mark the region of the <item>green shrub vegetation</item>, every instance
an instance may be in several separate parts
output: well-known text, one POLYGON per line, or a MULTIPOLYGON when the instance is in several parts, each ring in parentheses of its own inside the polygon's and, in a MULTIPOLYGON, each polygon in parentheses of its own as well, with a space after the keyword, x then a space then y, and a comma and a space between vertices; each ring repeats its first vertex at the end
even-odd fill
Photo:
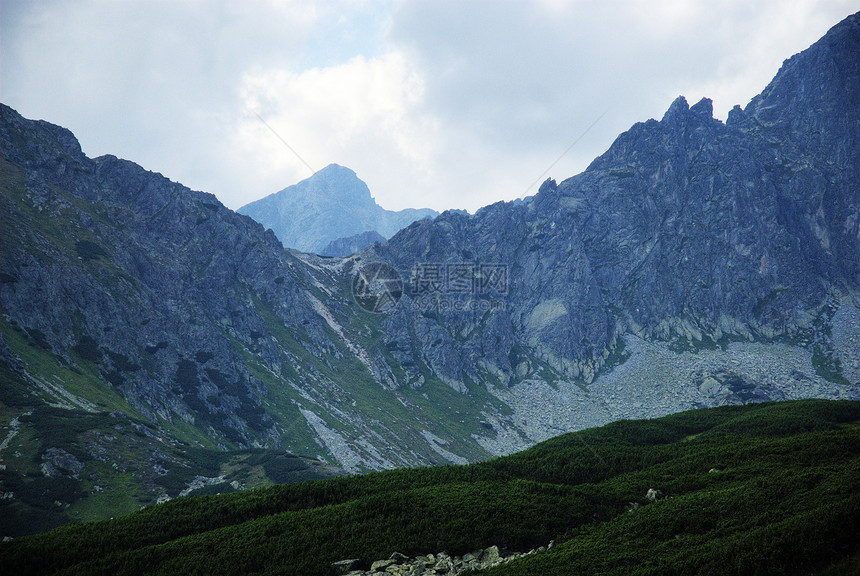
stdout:
MULTIPOLYGON (((554 548, 486 571, 486 575, 663 574, 846 574, 858 565, 860 546, 860 402, 809 400, 696 410, 654 420, 620 422, 554 438, 519 454, 478 464, 397 470, 351 477, 312 481, 238 493, 181 498, 106 522, 70 525, 0 545, 0 567, 13 574, 292 574, 306 576, 329 575, 331 561, 360 557, 367 565, 396 551, 409 555, 442 551, 458 554, 495 544, 510 551, 523 551, 556 540, 554 548), (653 502, 644 497, 650 487, 666 496, 653 502)), ((290 471, 294 464, 286 457, 267 465, 276 476, 290 471)))

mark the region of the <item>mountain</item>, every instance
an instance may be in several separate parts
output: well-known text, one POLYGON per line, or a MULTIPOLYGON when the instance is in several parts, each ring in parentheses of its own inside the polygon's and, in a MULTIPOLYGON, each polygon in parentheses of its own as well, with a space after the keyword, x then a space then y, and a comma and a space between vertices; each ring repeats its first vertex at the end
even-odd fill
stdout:
POLYGON ((239 208, 239 213, 249 216, 267 228, 272 229, 284 246, 307 252, 322 253, 331 242, 373 231, 386 238, 416 220, 435 217, 438 213, 430 209, 408 209, 397 211, 386 210, 376 204, 367 186, 352 170, 332 163, 306 180, 239 208))
POLYGON ((318 338, 325 324, 298 288, 307 281, 273 235, 223 207, 212 195, 194 192, 116 157, 87 158, 70 132, 48 123, 27 121, 4 105, 0 110, 2 237, 0 244, 0 361, 0 397, 4 413, 2 526, 5 536, 73 520, 102 518, 211 484, 226 489, 344 472, 315 460, 311 433, 286 392, 272 392, 244 356, 250 348, 260 355, 270 345, 263 339, 264 319, 248 313, 248 302, 264 297, 287 310, 293 324, 306 327, 296 338, 318 338), (281 443, 284 428, 292 430, 291 439, 281 443), (293 457, 295 451, 312 457, 293 457))
POLYGON ((383 389, 395 381, 376 343, 379 329, 358 314, 348 286, 339 279, 340 264, 286 251, 274 235, 252 220, 227 209, 210 194, 195 192, 113 155, 88 159, 70 131, 46 122, 28 120, 0 104, 0 308, 0 397, 3 418, 2 521, 3 536, 41 529, 69 521, 104 518, 199 488, 228 490, 275 482, 391 467, 487 457, 487 453, 468 439, 481 426, 440 420, 434 408, 443 402, 467 411, 469 398, 450 399, 446 386, 430 386, 414 399, 383 389))
MULTIPOLYGON (((513 453, 560 434, 627 418, 655 417, 697 407, 804 398, 860 399, 860 141, 860 14, 845 19, 812 47, 786 61, 767 89, 723 123, 712 118, 710 102, 674 101, 663 118, 634 125, 583 173, 558 183, 548 179, 528 202, 493 204, 471 215, 451 211, 410 224, 387 241, 342 259, 285 250, 272 231, 200 193, 113 156, 87 158, 70 131, 0 106, 0 412, 2 452, 0 515, 5 537, 75 520, 108 517, 194 490, 240 489, 278 481, 441 463, 461 464, 513 453)), ((331 167, 330 172, 350 181, 348 170, 331 167)))
POLYGON ((237 494, 181 499, 102 523, 67 528, 0 544, 0 563, 15 574, 272 574, 322 576, 347 573, 357 576, 376 574, 464 574, 464 569, 495 566, 489 574, 505 576, 544 574, 556 575, 770 574, 855 575, 860 564, 860 474, 860 402, 805 401, 698 410, 650 421, 625 421, 556 438, 517 455, 468 466, 410 469, 277 487, 237 494))
POLYGON ((322 256, 331 257, 346 257, 352 255, 376 242, 385 242, 386 238, 374 230, 363 232, 363 233, 335 240, 331 242, 318 253, 322 256))
MULTIPOLYGON (((860 61, 858 19, 856 14, 832 29, 821 41, 786 62, 770 85, 744 109, 736 108, 725 125, 712 117, 711 101, 704 99, 692 107, 680 96, 661 119, 635 125, 579 175, 562 182, 546 181, 529 205, 499 203, 482 209, 472 218, 446 213, 434 220, 416 223, 362 257, 386 261, 414 281, 398 311, 385 318, 386 346, 429 361, 436 373, 457 388, 496 376, 504 385, 541 377, 546 367, 565 378, 591 384, 621 349, 622 340, 669 341, 679 348, 726 347, 730 341, 804 341, 796 336, 831 317, 839 307, 856 318, 856 294, 860 279, 860 104, 860 61), (495 297, 483 297, 472 284, 464 291, 427 290, 426 278, 414 276, 424 263, 443 263, 446 273, 466 267, 480 285, 481 263, 503 263, 508 279, 500 305, 481 313, 462 313, 458 308, 480 302, 487 308, 495 297)), ((851 346, 836 354, 830 343, 818 343, 817 360, 833 365, 848 362, 858 345, 855 322, 851 346)))

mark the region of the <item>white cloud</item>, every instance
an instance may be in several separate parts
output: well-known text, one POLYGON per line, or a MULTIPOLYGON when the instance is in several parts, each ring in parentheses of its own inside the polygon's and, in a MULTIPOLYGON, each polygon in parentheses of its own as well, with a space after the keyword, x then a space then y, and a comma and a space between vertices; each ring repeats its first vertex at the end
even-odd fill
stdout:
MULTIPOLYGON (((492 175, 511 183, 508 188, 468 181, 472 199, 513 198, 539 174, 604 111, 607 115, 549 174, 559 180, 577 173, 633 123, 655 117, 659 119, 677 95, 685 95, 693 103, 706 96, 714 99, 716 115, 723 119, 734 104, 744 105, 770 81, 783 59, 807 47, 854 8, 850 2, 801 2, 724 0, 708 3, 677 0, 660 2, 634 0, 603 2, 546 0, 538 4, 527 2, 458 2, 407 0, 395 11, 391 35, 393 43, 407 54, 425 80, 427 112, 439 118, 445 146, 469 141, 474 150, 472 172, 492 175)), ((469 168, 458 158, 448 158, 444 165, 452 170, 442 177, 450 187, 470 178, 469 168)))
MULTIPOLYGON (((403 166, 408 166, 408 172, 419 173, 429 170, 437 137, 435 122, 422 113, 424 84, 400 53, 393 52, 371 59, 358 56, 343 64, 327 68, 315 68, 298 73, 283 69, 262 69, 245 75, 241 82, 241 93, 245 116, 238 128, 238 139, 249 161, 256 164, 260 173, 276 188, 310 176, 306 163, 315 171, 334 161, 361 171, 359 175, 371 184, 377 180, 385 180, 390 185, 404 177, 403 166), (282 138, 296 154, 277 138, 282 138)), ((401 197, 399 206, 396 198, 389 196, 389 205, 399 208, 410 206, 408 198, 401 197)))
POLYGON ((265 2, 256 4, 260 11, 248 10, 249 4, 235 1, 171 1, 117 2, 110 0, 7 2, 2 3, 2 100, 26 116, 46 119, 73 129, 88 155, 115 154, 132 160, 190 186, 215 192, 226 199, 254 179, 234 170, 230 141, 234 123, 239 122, 238 81, 248 65, 292 65, 303 57, 304 40, 319 14, 302 3, 265 2))

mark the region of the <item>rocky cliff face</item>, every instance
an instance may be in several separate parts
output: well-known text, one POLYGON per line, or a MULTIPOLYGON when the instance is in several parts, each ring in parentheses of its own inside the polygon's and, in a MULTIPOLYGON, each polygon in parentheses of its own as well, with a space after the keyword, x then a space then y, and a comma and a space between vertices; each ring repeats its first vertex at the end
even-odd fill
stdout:
POLYGON ((42 335, 46 350, 71 363, 75 354, 91 363, 148 419, 173 412, 190 420, 208 413, 215 428, 232 429, 234 440, 247 440, 274 424, 263 416, 258 395, 265 390, 246 368, 234 343, 266 348, 263 320, 247 313, 249 296, 267 294, 290 311, 299 325, 319 323, 309 306, 298 303, 300 279, 291 268, 291 259, 271 233, 263 234, 258 225, 225 209, 212 195, 193 192, 130 163, 109 156, 91 160, 84 156, 70 133, 48 124, 27 122, 8 108, 3 108, 4 212, 8 232, 3 243, 4 268, 3 309, 17 324, 42 335))
MULTIPOLYGON (((87 158, 69 131, 0 107, 0 308, 0 365, 5 485, 18 486, 4 502, 35 493, 31 482, 52 481, 58 502, 76 506, 85 491, 94 494, 102 464, 126 454, 139 456, 141 500, 154 499, 179 462, 155 445, 214 450, 282 450, 337 464, 348 471, 474 460, 514 451, 556 434, 621 418, 654 416, 697 406, 799 397, 856 398, 860 389, 860 270, 860 49, 860 15, 844 20, 817 44, 786 62, 772 83, 744 109, 736 108, 725 124, 713 118, 710 101, 674 101, 662 119, 634 125, 583 173, 558 183, 548 179, 529 202, 493 204, 473 215, 451 212, 413 223, 386 242, 346 258, 325 258, 284 249, 274 234, 249 218, 227 210, 212 195, 196 192, 115 157, 87 158), (127 440, 122 449, 110 448, 117 437, 127 440)), ((327 176, 355 177, 349 170, 330 166, 327 176)), ((318 178, 304 184, 320 192, 318 178)))
POLYGON ((437 213, 430 209, 407 209, 399 211, 388 211, 376 204, 366 184, 358 178, 352 170, 332 163, 304 181, 240 208, 239 213, 247 215, 272 230, 285 246, 307 252, 322 253, 332 242, 374 231, 386 239, 415 220, 434 217, 437 213))
POLYGON ((331 242, 318 253, 322 256, 331 257, 347 257, 377 242, 385 242, 386 238, 374 230, 363 233, 338 239, 331 242))
MULTIPOLYGON (((715 343, 729 339, 769 339, 796 332, 817 318, 829 292, 854 292, 860 280, 860 146, 858 17, 846 19, 813 47, 787 61, 771 84, 743 110, 735 108, 726 125, 712 117, 711 101, 704 99, 692 107, 680 96, 661 119, 638 124, 622 135, 581 174, 560 183, 547 181, 529 205, 497 204, 483 209, 471 218, 450 214, 412 225, 370 256, 392 263, 408 278, 426 263, 444 263, 449 273, 456 264, 504 263, 511 281, 500 308, 480 314, 466 314, 434 306, 414 314, 414 298, 386 321, 392 347, 406 350, 413 333, 421 339, 420 356, 428 357, 435 370, 456 382, 479 381, 496 372, 504 380, 519 374, 539 376, 542 362, 565 377, 591 381, 615 349, 620 335, 628 332, 647 338, 715 343)), ((476 299, 475 290, 465 296, 437 290, 437 299, 476 299)))

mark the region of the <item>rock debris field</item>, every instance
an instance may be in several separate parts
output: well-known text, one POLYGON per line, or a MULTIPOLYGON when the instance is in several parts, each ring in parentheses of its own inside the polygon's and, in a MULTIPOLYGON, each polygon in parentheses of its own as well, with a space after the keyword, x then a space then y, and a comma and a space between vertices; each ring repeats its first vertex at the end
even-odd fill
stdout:
POLYGON ((485 549, 479 549, 461 556, 451 556, 444 552, 418 556, 411 558, 396 551, 387 559, 374 561, 369 570, 354 569, 362 562, 358 559, 349 559, 336 562, 332 565, 338 574, 350 576, 428 576, 439 575, 452 576, 470 571, 492 567, 526 556, 543 552, 554 545, 551 541, 547 548, 543 546, 523 553, 502 554, 497 546, 491 546, 485 549))

